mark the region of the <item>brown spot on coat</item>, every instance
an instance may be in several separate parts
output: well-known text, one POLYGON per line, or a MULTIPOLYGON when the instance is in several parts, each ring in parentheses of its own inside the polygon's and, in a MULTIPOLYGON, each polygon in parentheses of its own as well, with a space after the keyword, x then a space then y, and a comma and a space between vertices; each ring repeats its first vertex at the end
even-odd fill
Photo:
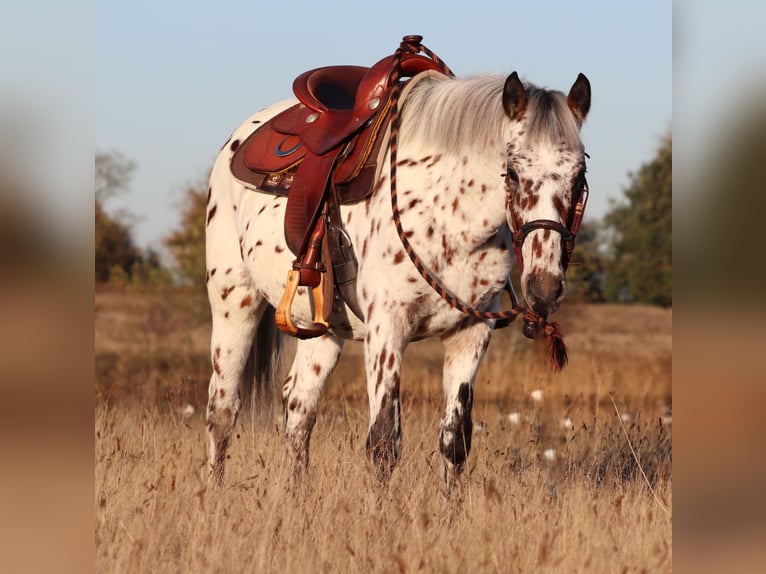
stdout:
POLYGON ((207 216, 207 220, 206 225, 209 225, 210 222, 215 215, 215 214, 217 210, 217 203, 210 208, 210 209, 207 216))
POLYGON ((228 296, 235 288, 235 286, 229 286, 231 287, 226 287, 222 290, 221 295, 221 299, 225 300, 228 296))
POLYGON ((430 168, 437 164, 441 159, 442 155, 440 154, 435 154, 437 155, 433 156, 432 161, 426 165, 426 168, 430 168))
POLYGON ((402 262, 404 258, 404 252, 400 251, 399 250, 394 257, 394 264, 398 264, 402 262))
POLYGON ((448 264, 450 263, 453 255, 453 251, 451 247, 447 243, 446 235, 443 234, 441 244, 442 242, 443 255, 448 264))
POLYGON ((566 209, 564 203, 557 194, 553 199, 554 207, 559 215, 562 221, 567 221, 567 216, 566 209))
POLYGON ((240 308, 244 308, 250 306, 252 303, 252 297, 251 295, 247 295, 241 300, 240 304, 240 308))
POLYGON ((384 346, 381 352, 379 359, 379 366, 382 371, 385 362, 387 351, 385 346, 384 346))
POLYGON ((314 363, 312 366, 312 369, 317 376, 319 375, 321 371, 321 367, 318 363, 314 363))

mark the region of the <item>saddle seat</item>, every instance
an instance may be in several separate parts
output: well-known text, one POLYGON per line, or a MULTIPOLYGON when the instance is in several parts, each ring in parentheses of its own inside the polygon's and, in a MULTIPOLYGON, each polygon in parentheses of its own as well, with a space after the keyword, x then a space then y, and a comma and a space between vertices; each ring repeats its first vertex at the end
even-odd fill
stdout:
POLYGON ((336 282, 345 301, 358 317, 364 320, 356 302, 355 289, 356 260, 340 223, 339 205, 362 200, 371 194, 382 162, 381 148, 387 140, 393 71, 398 59, 400 70, 394 81, 430 70, 442 74, 443 70, 435 60, 418 54, 421 37, 413 36, 404 39, 412 51, 385 57, 370 68, 359 66, 327 66, 303 72, 293 81, 293 91, 299 102, 275 116, 249 136, 235 151, 231 160, 231 171, 236 178, 260 191, 288 196, 284 225, 286 245, 297 257, 288 276, 285 293, 276 313, 277 326, 285 332, 303 338, 318 336, 326 331, 332 308, 321 300, 332 299, 336 282), (295 327, 289 315, 292 301, 298 285, 313 288, 315 323, 308 328, 295 327))
MULTIPOLYGON (((293 93, 304 107, 291 114, 283 114, 274 120, 274 129, 281 133, 301 136, 301 140, 311 153, 323 155, 353 136, 358 131, 374 116, 388 107, 388 101, 393 87, 390 83, 390 76, 396 60, 396 56, 387 56, 370 68, 355 66, 333 66, 318 68, 302 73, 293 81, 293 93)), ((404 54, 401 58, 400 70, 403 77, 412 77, 425 70, 438 69, 432 59, 416 54, 404 54)))
POLYGON ((293 90, 300 101, 308 107, 318 112, 326 112, 330 110, 342 111, 352 110, 355 106, 356 96, 360 83, 369 70, 367 67, 342 65, 344 66, 330 66, 313 69, 303 73, 294 80, 293 90))

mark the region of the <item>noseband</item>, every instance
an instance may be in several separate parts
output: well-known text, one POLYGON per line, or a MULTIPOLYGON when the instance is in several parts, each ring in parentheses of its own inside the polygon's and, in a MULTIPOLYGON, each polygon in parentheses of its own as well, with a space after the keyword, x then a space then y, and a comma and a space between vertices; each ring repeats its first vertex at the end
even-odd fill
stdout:
MULTIPOLYGON (((541 219, 533 220, 523 224, 516 230, 512 230, 512 240, 517 264, 521 273, 523 269, 522 246, 528 234, 536 230, 548 230, 557 232, 561 235, 562 243, 562 251, 561 262, 563 271, 566 272, 570 260, 575 247, 575 239, 581 223, 588 197, 588 188, 587 183, 583 178, 583 185, 574 209, 570 224, 566 226, 559 222, 547 219, 541 219)), ((509 207, 512 211, 512 196, 509 192, 508 201, 509 207)), ((512 226, 515 217, 509 217, 512 226)), ((506 182, 509 176, 506 175, 506 182)))

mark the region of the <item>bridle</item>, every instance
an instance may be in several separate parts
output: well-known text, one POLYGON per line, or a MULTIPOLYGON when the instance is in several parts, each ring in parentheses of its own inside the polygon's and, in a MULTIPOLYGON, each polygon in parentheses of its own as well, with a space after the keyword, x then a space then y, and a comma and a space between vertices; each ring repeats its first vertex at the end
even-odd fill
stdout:
MULTIPOLYGON (((523 333, 529 338, 535 338, 540 331, 546 336, 552 369, 560 371, 568 360, 566 346, 557 323, 548 321, 533 310, 518 303, 508 277, 506 285, 513 303, 513 308, 507 311, 495 312, 479 310, 464 302, 443 285, 424 264, 414 251, 401 222, 401 214, 398 207, 397 180, 397 156, 399 121, 399 103, 402 56, 406 53, 424 53, 438 64, 443 73, 450 77, 454 76, 448 66, 431 51, 421 44, 422 36, 405 36, 397 51, 389 83, 393 86, 391 98, 390 159, 390 178, 391 204, 394 224, 405 252, 424 280, 450 306, 467 315, 482 320, 495 320, 494 328, 504 328, 522 314, 524 318, 523 333)), ((561 233, 563 241, 562 263, 565 270, 573 251, 575 237, 581 221, 587 199, 587 185, 585 183, 577 200, 569 226, 547 219, 535 220, 521 225, 518 230, 513 230, 513 242, 518 265, 522 266, 521 247, 527 235, 535 229, 548 229, 561 233)))
POLYGON ((538 219, 527 222, 515 229, 515 217, 513 217, 513 188, 510 184, 510 167, 504 176, 506 180, 507 198, 507 204, 510 212, 509 223, 512 233, 512 240, 516 261, 520 272, 524 271, 522 248, 525 239, 534 230, 550 230, 560 234, 562 241, 562 252, 561 261, 562 269, 565 273, 568 266, 575 247, 575 239, 581 223, 589 194, 587 182, 583 175, 581 181, 583 185, 577 184, 578 196, 568 225, 549 219, 538 219))

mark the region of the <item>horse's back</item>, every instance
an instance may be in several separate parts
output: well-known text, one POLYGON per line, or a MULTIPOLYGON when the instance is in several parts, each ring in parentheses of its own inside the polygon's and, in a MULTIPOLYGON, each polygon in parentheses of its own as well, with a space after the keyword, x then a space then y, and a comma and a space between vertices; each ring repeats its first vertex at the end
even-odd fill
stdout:
MULTIPOLYGON (((231 160, 236 151, 255 131, 273 117, 295 104, 297 100, 286 100, 274 104, 249 117, 234 131, 219 153, 210 177, 210 197, 208 201, 208 221, 206 236, 208 274, 212 268, 239 270, 267 302, 273 307, 277 307, 284 292, 286 277, 295 257, 287 246, 284 233, 284 221, 287 198, 269 193, 240 180, 232 173, 231 160), (214 214, 211 222, 211 209, 214 214)), ((348 318, 339 322, 335 334, 345 338, 362 339, 364 327, 351 310, 344 307, 339 316, 348 318)), ((300 287, 293 305, 293 318, 302 324, 312 322, 313 313, 309 303, 308 289, 300 287)))

